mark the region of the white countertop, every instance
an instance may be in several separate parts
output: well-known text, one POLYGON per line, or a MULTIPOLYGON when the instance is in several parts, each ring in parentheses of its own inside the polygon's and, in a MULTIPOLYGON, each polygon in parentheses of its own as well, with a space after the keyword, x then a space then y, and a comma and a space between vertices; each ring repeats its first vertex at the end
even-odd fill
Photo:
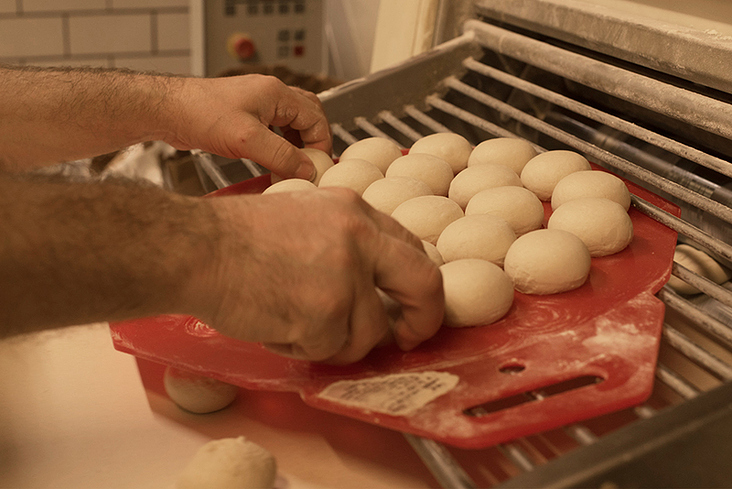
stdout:
POLYGON ((0 341, 0 488, 95 488, 172 488, 177 476, 200 446, 212 439, 242 435, 270 450, 276 458, 281 472, 276 486, 291 488, 421 488, 438 486, 400 434, 306 406, 296 394, 242 390, 235 404, 222 411, 207 415, 194 415, 180 410, 162 393, 160 369, 153 364, 138 363, 134 357, 114 350, 106 323, 70 328, 0 341))

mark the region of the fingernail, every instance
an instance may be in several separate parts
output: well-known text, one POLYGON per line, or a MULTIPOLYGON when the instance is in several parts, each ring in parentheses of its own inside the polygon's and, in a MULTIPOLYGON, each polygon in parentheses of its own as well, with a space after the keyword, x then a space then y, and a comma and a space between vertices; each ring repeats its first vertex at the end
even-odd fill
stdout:
POLYGON ((316 170, 312 164, 307 164, 303 163, 296 169, 295 176, 298 178, 305 179, 311 182, 315 180, 316 176, 316 170))

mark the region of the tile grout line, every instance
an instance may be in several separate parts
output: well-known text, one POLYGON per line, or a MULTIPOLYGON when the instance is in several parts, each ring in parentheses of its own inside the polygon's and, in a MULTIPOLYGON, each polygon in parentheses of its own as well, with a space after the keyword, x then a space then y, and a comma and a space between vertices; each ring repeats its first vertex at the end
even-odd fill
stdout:
POLYGON ((150 14, 150 30, 151 52, 152 55, 157 55, 159 50, 158 27, 158 12, 154 9, 150 14))
POLYGON ((62 16, 62 35, 63 55, 65 58, 69 58, 72 56, 71 47, 71 35, 70 22, 68 13, 64 13, 62 16))

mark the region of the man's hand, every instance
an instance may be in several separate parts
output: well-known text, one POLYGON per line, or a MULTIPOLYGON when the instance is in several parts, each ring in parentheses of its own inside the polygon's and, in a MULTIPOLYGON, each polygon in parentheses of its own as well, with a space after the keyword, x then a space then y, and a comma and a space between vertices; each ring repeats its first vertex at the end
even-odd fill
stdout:
POLYGON ((164 140, 180 149, 200 149, 227 157, 252 159, 283 177, 295 176, 310 179, 315 169, 308 157, 290 142, 331 152, 330 128, 318 99, 314 94, 285 85, 276 78, 257 75, 211 79, 175 77, 137 73, 121 70, 0 67, 0 169, 22 171, 43 165, 105 154, 143 141, 164 140), (282 128, 285 139, 270 130, 270 126, 282 128))
POLYGON ((249 158, 282 176, 312 179, 314 168, 309 158, 291 143, 318 149, 330 154, 332 150, 330 128, 319 100, 314 94, 297 88, 289 87, 274 77, 257 75, 209 79, 183 79, 174 85, 167 104, 173 117, 170 126, 172 132, 165 137, 166 142, 179 149, 200 149, 229 158, 249 158), (271 130, 270 126, 279 127, 287 138, 280 137, 271 130))
POLYGON ((188 301, 197 304, 197 315, 224 334, 247 341, 263 342, 273 351, 296 358, 347 364, 363 358, 388 332, 388 319, 375 287, 380 288, 402 304, 402 316, 395 322, 394 335, 399 346, 407 350, 434 335, 442 323, 444 306, 440 271, 423 252, 421 242, 389 217, 374 210, 348 189, 333 189, 255 197, 227 197, 210 199, 223 229, 214 268, 209 276, 192 284, 188 301))

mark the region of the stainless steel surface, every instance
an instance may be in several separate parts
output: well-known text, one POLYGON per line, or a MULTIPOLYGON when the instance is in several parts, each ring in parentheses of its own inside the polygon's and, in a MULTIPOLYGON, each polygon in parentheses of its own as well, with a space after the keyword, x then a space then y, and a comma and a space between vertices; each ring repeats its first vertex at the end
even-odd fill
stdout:
POLYGON ((408 434, 403 434, 407 440, 426 466, 428 467, 435 477, 442 486, 457 489, 474 489, 476 485, 449 453, 444 446, 434 441, 408 434))
POLYGON ((369 77, 369 82, 365 84, 359 79, 320 94, 321 100, 331 122, 342 125, 348 130, 353 130, 355 125, 354 116, 363 117, 369 120, 374 120, 382 110, 398 109, 403 110, 408 103, 424 107, 424 97, 436 90, 435 80, 440 80, 446 76, 462 69, 460 61, 472 53, 478 54, 481 49, 466 36, 448 42, 395 68, 382 71, 369 77), (395 79, 402 79, 405 73, 411 75, 409 87, 394 83, 395 79))
MULTIPOLYGON (((588 53, 589 40, 574 48, 563 43, 574 38, 558 36, 562 42, 546 42, 519 29, 504 28, 515 18, 503 15, 501 28, 490 24, 495 17, 467 22, 464 36, 441 46, 437 51, 322 95, 326 111, 334 122, 336 152, 364 137, 385 135, 406 147, 428 133, 453 131, 462 134, 473 144, 492 137, 524 137, 540 149, 572 149, 587 155, 589 159, 675 201, 683 209, 680 219, 634 196, 633 206, 678 232, 680 240, 698 245, 723 263, 732 264, 730 178, 732 174, 732 85, 728 69, 716 75, 701 71, 678 83, 645 68, 662 69, 667 62, 660 58, 637 67, 603 56, 610 53, 628 62, 656 48, 646 46, 622 57, 620 51, 633 48, 633 35, 663 36, 661 31, 631 33, 632 25, 623 23, 618 44, 611 52, 588 53), (703 80, 716 89, 728 88, 723 95, 693 84, 703 80)), ((536 470, 567 453, 594 446, 619 427, 650 421, 670 406, 682 404, 732 380, 732 331, 726 318, 732 317, 732 294, 727 287, 716 285, 675 263, 672 273, 698 287, 704 294, 689 299, 664 288, 657 296, 668 305, 653 394, 647 402, 633 409, 483 450, 476 470, 475 457, 413 437, 412 444, 419 453, 429 444, 429 456, 419 455, 444 487, 464 487, 453 482, 464 479, 465 470, 453 462, 465 460, 472 466, 468 474, 478 486, 492 486, 536 470)), ((556 24, 586 22, 587 8, 571 19, 542 16, 550 5, 553 12, 567 12, 564 6, 578 3, 550 1, 507 1, 478 2, 478 10, 511 10, 527 17, 516 25, 543 34, 554 33, 556 24), (536 23, 547 25, 534 29, 536 23)), ((693 59, 705 35, 676 44, 693 59)), ((668 75, 683 76, 702 65, 691 63, 668 70, 668 75)), ((617 19, 595 19, 605 31, 618 25, 617 19)), ((576 32, 582 37, 590 27, 585 25, 576 32)), ((728 49, 715 42, 713 49, 728 49)), ((666 40, 678 41, 673 32, 666 40)))
POLYGON ((191 153, 194 159, 194 164, 197 170, 202 171, 215 184, 218 189, 224 188, 231 185, 233 183, 228 180, 219 167, 214 162, 210 154, 197 150, 192 150, 191 153))
MULTIPOLYGON (((693 29, 671 24, 660 19, 646 19, 624 13, 620 10, 574 0, 550 0, 528 1, 506 0, 482 0, 475 2, 479 13, 520 27, 637 64, 668 73, 727 92, 732 94, 732 82, 728 65, 717 61, 732 57, 732 39, 713 29, 693 29)), ((729 10, 728 6, 716 1, 712 8, 729 10)), ((699 4, 712 2, 692 2, 699 4)))

